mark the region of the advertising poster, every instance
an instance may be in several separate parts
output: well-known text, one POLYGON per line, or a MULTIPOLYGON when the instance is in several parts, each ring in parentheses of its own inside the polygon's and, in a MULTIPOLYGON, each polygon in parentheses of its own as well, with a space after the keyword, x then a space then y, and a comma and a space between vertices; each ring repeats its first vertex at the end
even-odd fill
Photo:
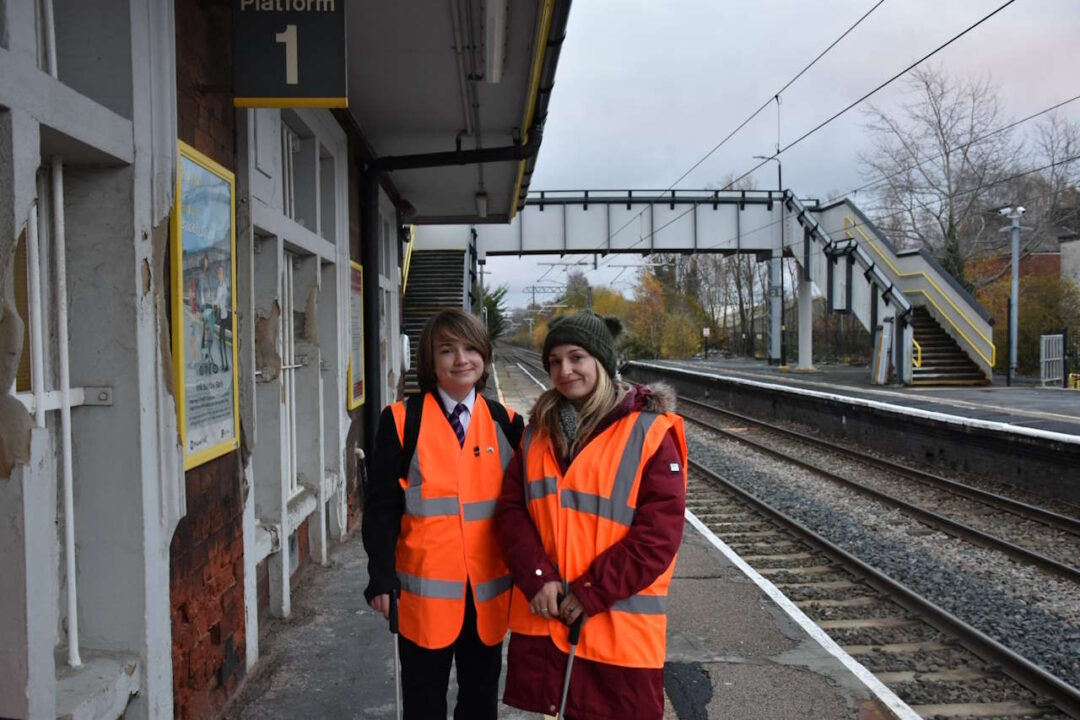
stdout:
POLYGON ((207 157, 181 142, 175 203, 172 220, 172 310, 173 346, 180 434, 183 443, 185 471, 238 448, 238 402, 235 294, 235 268, 234 175, 207 157))
POLYGON ((350 260, 350 354, 348 374, 348 391, 347 406, 350 411, 363 404, 365 399, 363 351, 364 345, 363 318, 363 267, 355 262, 350 260))

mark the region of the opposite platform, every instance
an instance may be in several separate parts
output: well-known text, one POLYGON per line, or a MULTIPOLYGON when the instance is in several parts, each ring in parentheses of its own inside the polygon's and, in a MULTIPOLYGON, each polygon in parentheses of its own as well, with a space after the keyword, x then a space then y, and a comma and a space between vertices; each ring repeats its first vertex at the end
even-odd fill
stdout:
POLYGON ((988 385, 984 386, 936 386, 870 385, 870 368, 841 365, 825 365, 810 373, 770 366, 762 361, 734 358, 684 361, 650 361, 656 364, 703 372, 712 372, 821 393, 834 393, 849 398, 883 403, 910 410, 1009 425, 1020 431, 1026 429, 1080 437, 1080 391, 1054 387, 988 385))

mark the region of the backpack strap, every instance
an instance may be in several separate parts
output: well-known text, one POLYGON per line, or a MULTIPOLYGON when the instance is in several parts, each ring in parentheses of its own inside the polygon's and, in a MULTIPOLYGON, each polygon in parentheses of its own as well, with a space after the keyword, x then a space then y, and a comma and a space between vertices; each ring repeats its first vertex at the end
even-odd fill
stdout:
POLYGON ((415 451, 421 423, 425 392, 410 396, 405 400, 405 415, 404 436, 402 448, 401 463, 399 469, 399 477, 404 478, 408 477, 409 468, 415 451))
POLYGON ((512 448, 516 449, 520 441, 520 434, 513 434, 513 427, 507 410, 502 404, 494 400, 485 399, 490 413, 493 419, 498 423, 512 448))

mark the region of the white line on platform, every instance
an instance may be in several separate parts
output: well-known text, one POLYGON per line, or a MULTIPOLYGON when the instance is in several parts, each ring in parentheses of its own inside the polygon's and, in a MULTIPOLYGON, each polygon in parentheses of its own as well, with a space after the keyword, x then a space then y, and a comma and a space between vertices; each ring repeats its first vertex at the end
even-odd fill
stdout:
POLYGON ((644 367, 698 377, 709 377, 747 386, 790 393, 820 399, 843 402, 887 411, 966 427, 990 430, 1065 443, 1075 445, 1080 444, 1080 435, 1074 435, 1052 431, 1043 430, 1007 423, 979 419, 908 407, 880 401, 834 393, 822 392, 781 384, 771 383, 716 373, 638 361, 634 363, 644 367))
POLYGON ((514 364, 516 364, 518 368, 522 370, 525 374, 544 390, 546 390, 547 386, 530 373, 520 362, 514 364))
POLYGON ((496 367, 494 361, 491 364, 491 371, 493 380, 495 385, 496 393, 499 403, 505 406, 505 400, 500 386, 496 367))
POLYGON ((832 655, 863 683, 899 720, 922 720, 920 715, 916 713, 868 670, 845 651, 772 583, 757 572, 698 519, 694 513, 687 508, 685 515, 687 521, 734 565, 753 582, 816 642, 832 655))
MULTIPOLYGON (((974 402, 952 397, 938 397, 928 394, 937 388, 930 386, 913 386, 905 393, 874 387, 861 387, 853 388, 860 393, 895 398, 907 398, 933 404, 984 410, 994 410, 1017 415, 1027 418, 1055 420, 1080 424, 1080 417, 1061 413, 1025 409, 991 404, 987 402, 974 402)), ((805 376, 775 377, 775 382, 797 387, 794 383, 827 389, 835 388, 835 384, 812 380, 805 376)), ((725 368, 724 372, 742 376, 761 377, 760 371, 732 368, 725 368)), ((692 371, 701 365, 674 362, 673 365, 692 371)), ((1054 392, 1058 388, 1042 388, 1034 387, 1029 389, 1044 392, 1054 392)))

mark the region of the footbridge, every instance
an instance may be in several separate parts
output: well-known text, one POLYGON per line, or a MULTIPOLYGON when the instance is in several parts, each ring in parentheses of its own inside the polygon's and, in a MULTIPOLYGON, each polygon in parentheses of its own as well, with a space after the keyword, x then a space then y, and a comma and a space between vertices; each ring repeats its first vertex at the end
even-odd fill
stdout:
POLYGON ((751 253, 768 264, 769 357, 776 361, 780 358, 781 296, 781 257, 793 257, 798 265, 797 299, 799 322, 798 369, 812 370, 812 311, 815 292, 825 298, 828 313, 852 313, 879 343, 887 342, 897 379, 906 384, 976 384, 989 382, 995 358, 990 315, 924 250, 900 250, 848 199, 828 204, 798 198, 792 191, 540 191, 530 193, 524 207, 508 225, 417 226, 415 251, 460 249, 481 260, 490 255, 708 253, 751 253))

